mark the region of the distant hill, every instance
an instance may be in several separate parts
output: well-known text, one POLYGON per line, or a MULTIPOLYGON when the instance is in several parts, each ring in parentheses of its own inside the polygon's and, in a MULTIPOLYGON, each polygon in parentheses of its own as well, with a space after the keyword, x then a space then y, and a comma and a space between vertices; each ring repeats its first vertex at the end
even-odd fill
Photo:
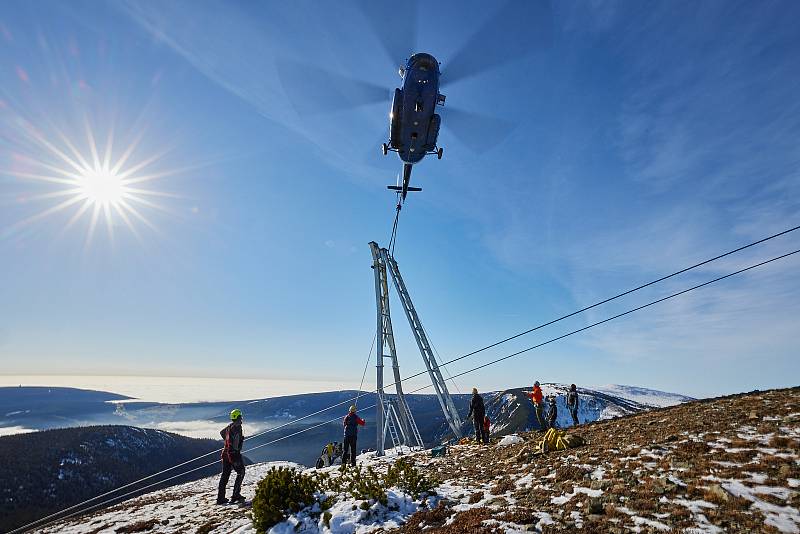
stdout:
MULTIPOLYGON (((125 426, 92 426, 76 428, 61 429, 0 437, 0 531, 6 531, 166 468, 220 448, 221 441, 189 438, 166 432, 125 426)), ((217 465, 197 471, 182 481, 191 480, 212 474, 219 470, 217 465)), ((214 461, 216 454, 203 459, 205 464, 214 461)), ((188 464, 185 469, 203 464, 188 464)))
POLYGON ((129 397, 108 392, 61 387, 0 387, 0 426, 7 427, 16 426, 33 430, 42 430, 48 428, 58 428, 108 423, 115 411, 115 405, 110 402, 129 399, 129 397))

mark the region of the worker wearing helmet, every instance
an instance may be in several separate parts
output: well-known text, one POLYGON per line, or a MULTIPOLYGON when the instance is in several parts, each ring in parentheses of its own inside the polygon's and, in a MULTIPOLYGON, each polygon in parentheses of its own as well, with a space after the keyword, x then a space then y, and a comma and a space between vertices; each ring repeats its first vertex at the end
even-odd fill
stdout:
POLYGON ((244 502, 245 498, 241 494, 241 487, 245 472, 244 464, 241 453, 244 439, 242 428, 242 414, 239 409, 235 409, 230 412, 231 423, 219 432, 225 443, 221 454, 222 462, 222 472, 218 488, 217 504, 244 502), (229 502, 225 497, 226 487, 233 469, 237 474, 234 484, 233 493, 229 502))
POLYGON ((366 422, 356 414, 356 406, 350 406, 348 415, 343 419, 344 441, 342 464, 343 471, 349 461, 352 466, 356 466, 356 453, 358 426, 364 426, 366 422))

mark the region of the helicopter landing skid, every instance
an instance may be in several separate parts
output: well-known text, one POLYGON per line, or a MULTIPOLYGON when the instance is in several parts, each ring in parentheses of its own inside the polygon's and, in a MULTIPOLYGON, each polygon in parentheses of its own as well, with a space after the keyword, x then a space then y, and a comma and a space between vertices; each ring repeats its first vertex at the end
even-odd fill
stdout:
MULTIPOLYGON (((437 159, 441 160, 443 156, 443 147, 434 147, 434 150, 425 151, 426 155, 436 155, 437 159)), ((384 142, 381 146, 381 150, 383 155, 388 155, 389 152, 398 152, 399 154, 399 149, 392 147, 384 142)))

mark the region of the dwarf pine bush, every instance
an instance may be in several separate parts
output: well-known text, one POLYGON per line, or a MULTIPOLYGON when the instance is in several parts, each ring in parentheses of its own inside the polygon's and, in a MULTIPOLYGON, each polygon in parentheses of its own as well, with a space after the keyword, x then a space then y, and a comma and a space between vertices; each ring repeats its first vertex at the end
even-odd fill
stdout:
POLYGON ((397 487, 410 495, 415 501, 422 495, 430 495, 435 494, 435 489, 439 482, 433 477, 428 477, 421 473, 414 465, 413 461, 405 458, 400 458, 394 464, 389 467, 384 479, 384 483, 385 487, 397 487))
POLYGON ((379 502, 383 505, 388 504, 388 499, 385 489, 385 484, 381 476, 369 465, 364 471, 361 466, 357 466, 344 471, 339 477, 325 477, 320 479, 322 482, 321 486, 325 490, 340 495, 348 496, 354 499, 375 502, 379 502))
POLYGON ((263 534, 272 526, 286 519, 289 514, 296 513, 315 502, 315 494, 318 490, 316 480, 294 469, 282 467, 271 470, 258 484, 252 504, 252 514, 253 524, 258 534, 263 534))
POLYGON ((413 461, 402 458, 389 467, 386 475, 381 475, 368 465, 364 470, 361 466, 349 468, 338 476, 332 476, 327 473, 316 473, 307 475, 295 469, 284 467, 272 469, 258 484, 252 506, 252 520, 258 534, 263 534, 271 527, 307 507, 319 505, 314 514, 320 514, 323 520, 323 524, 328 525, 332 516, 328 510, 339 497, 363 501, 360 505, 361 509, 368 510, 372 504, 379 503, 384 506, 388 506, 387 488, 396 487, 409 494, 416 500, 421 496, 435 494, 434 490, 438 482, 434 478, 425 476, 414 466, 413 461))

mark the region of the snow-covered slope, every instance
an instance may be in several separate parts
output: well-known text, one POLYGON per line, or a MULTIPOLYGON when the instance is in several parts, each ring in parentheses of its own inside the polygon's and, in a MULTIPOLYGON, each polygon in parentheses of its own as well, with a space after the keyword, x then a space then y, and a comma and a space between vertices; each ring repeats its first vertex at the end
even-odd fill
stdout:
POLYGON ((621 399, 633 401, 648 407, 666 407, 693 400, 694 398, 674 393, 671 393, 639 387, 623 385, 608 385, 604 386, 593 386, 590 391, 600 392, 621 399))
MULTIPOLYGON (((318 509, 306 509, 271 528, 271 534, 366 533, 379 530, 403 533, 443 533, 593 532, 800 533, 800 388, 748 394, 690 403, 582 426, 577 430, 588 443, 575 449, 536 454, 536 444, 541 434, 533 431, 491 446, 459 445, 450 447, 447 456, 434 458, 426 451, 406 453, 420 470, 439 479, 436 497, 420 502, 391 489, 388 506, 362 501, 342 500, 333 507, 327 524, 318 509)), ((213 505, 217 477, 150 494, 93 515, 50 526, 42 533, 109 534, 116 532, 185 532, 254 534, 245 508, 213 505)), ((252 497, 256 482, 274 463, 249 466, 243 493, 252 497)), ((381 471, 397 459, 394 454, 380 459, 369 453, 360 456, 358 461, 381 471)))

